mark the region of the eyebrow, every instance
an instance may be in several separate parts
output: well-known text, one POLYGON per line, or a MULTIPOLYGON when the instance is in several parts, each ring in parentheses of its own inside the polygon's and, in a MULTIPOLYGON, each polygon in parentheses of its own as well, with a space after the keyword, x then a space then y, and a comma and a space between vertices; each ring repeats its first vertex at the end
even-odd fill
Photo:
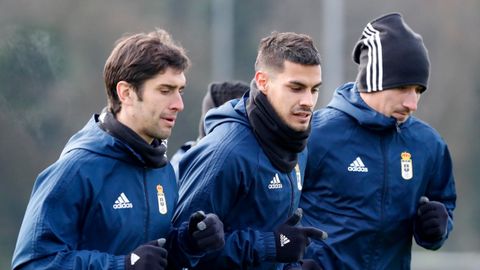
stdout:
MULTIPOLYGON (((170 89, 168 90, 173 90, 177 88, 178 87, 177 85, 169 84, 161 84, 157 86, 157 88, 161 88, 164 87, 170 89)), ((184 85, 180 86, 180 89, 184 89, 186 86, 187 85, 184 85)))
MULTIPOLYGON (((294 81, 290 81, 287 83, 292 84, 305 88, 307 88, 307 86, 303 83, 302 82, 293 80, 294 81)), ((322 85, 323 82, 321 82, 317 84, 312 87, 312 88, 316 88, 322 85)))

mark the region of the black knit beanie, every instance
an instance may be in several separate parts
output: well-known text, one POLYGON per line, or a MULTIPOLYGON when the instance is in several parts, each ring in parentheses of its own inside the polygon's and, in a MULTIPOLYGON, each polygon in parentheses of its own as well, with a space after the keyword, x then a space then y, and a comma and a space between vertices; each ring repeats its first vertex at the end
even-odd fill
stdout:
POLYGON ((356 82, 358 91, 363 92, 371 92, 384 90, 409 85, 419 85, 423 88, 422 93, 427 87, 430 63, 427 50, 420 35, 414 32, 405 22, 400 13, 392 13, 380 17, 367 24, 359 41, 357 42, 353 51, 353 61, 359 64, 356 82))
POLYGON ((204 119, 206 114, 210 109, 215 108, 219 106, 232 99, 239 98, 247 91, 249 90, 249 86, 246 82, 238 81, 230 82, 229 80, 224 82, 214 82, 209 85, 205 96, 202 103, 202 115, 199 124, 199 138, 203 137, 205 136, 204 125, 204 119))

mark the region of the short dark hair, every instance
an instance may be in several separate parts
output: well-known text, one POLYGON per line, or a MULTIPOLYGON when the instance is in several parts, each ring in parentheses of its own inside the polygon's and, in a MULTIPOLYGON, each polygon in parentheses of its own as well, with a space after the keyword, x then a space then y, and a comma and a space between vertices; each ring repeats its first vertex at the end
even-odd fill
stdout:
POLYGON ((190 65, 190 61, 184 49, 173 41, 169 33, 161 29, 157 29, 147 34, 143 33, 135 34, 123 37, 117 41, 115 46, 105 64, 104 71, 104 79, 108 102, 108 109, 115 114, 119 112, 121 108, 121 104, 116 91, 116 86, 118 82, 125 81, 132 85, 136 93, 141 100, 142 96, 142 87, 144 82, 160 73, 165 72, 167 68, 172 68, 179 71, 185 71, 190 65))
POLYGON ((260 41, 257 58, 255 64, 255 70, 257 71, 262 68, 269 68, 278 71, 282 71, 284 67, 284 61, 288 61, 299 64, 306 65, 321 65, 320 55, 313 43, 312 38, 307 35, 290 32, 285 32, 281 33, 277 32, 272 32, 271 34, 260 41))

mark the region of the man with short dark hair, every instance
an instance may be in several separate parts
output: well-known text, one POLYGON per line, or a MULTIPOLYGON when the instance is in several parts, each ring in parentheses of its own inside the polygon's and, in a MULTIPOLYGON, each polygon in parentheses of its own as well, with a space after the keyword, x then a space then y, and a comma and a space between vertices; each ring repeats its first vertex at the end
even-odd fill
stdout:
POLYGON ((412 115, 416 111, 420 97, 427 88, 430 64, 427 50, 420 35, 414 32, 405 22, 400 14, 394 13, 378 18, 367 24, 353 51, 353 60, 359 65, 356 82, 343 85, 336 90, 332 100, 327 107, 314 113, 308 147, 309 152, 304 184, 300 205, 304 210, 303 225, 308 226, 321 226, 330 234, 326 241, 314 241, 307 251, 306 257, 312 258, 326 270, 359 269, 410 269, 412 236, 421 247, 434 250, 441 247, 452 229, 456 197, 452 163, 447 145, 435 129, 412 115))
POLYGON ((177 228, 172 227, 171 220, 177 204, 178 190, 173 170, 165 156, 166 147, 162 141, 169 137, 178 113, 183 110, 182 94, 186 81, 184 73, 190 63, 183 49, 172 41, 169 34, 161 29, 147 34, 135 34, 119 40, 106 62, 104 76, 109 106, 100 115, 95 114, 85 127, 70 139, 58 160, 39 175, 35 183, 18 238, 12 262, 12 269, 88 269, 155 270, 184 267, 193 265, 204 253, 221 248, 224 244, 223 225, 215 214, 193 213, 185 223, 179 224, 177 228))
POLYGON ((322 82, 321 74, 320 57, 311 38, 304 34, 274 32, 260 42, 257 60, 255 66, 255 76, 251 83, 249 91, 241 99, 231 101, 215 109, 210 110, 205 119, 206 135, 196 146, 189 150, 180 162, 180 193, 179 204, 174 219, 174 224, 179 224, 188 219, 189 215, 200 209, 215 212, 225 224, 226 236, 226 243, 223 249, 203 257, 196 269, 276 269, 282 263, 296 262, 301 259, 310 237, 319 238, 324 236, 323 232, 314 228, 306 228, 295 226, 301 218, 301 211, 297 210, 303 181, 306 153, 305 147, 310 131, 310 118, 318 97, 319 88, 322 82))

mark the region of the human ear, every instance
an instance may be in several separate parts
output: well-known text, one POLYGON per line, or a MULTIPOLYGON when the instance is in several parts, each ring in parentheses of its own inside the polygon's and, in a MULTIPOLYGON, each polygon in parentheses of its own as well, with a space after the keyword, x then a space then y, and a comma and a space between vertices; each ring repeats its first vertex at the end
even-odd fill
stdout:
POLYGON ((269 75, 266 72, 262 71, 257 71, 255 74, 255 79, 257 87, 257 88, 265 94, 268 92, 268 87, 267 87, 269 79, 269 75))
POLYGON ((131 104, 134 98, 135 93, 133 90, 133 86, 127 82, 125 81, 121 81, 117 83, 116 89, 117 95, 121 103, 127 105, 131 104))

